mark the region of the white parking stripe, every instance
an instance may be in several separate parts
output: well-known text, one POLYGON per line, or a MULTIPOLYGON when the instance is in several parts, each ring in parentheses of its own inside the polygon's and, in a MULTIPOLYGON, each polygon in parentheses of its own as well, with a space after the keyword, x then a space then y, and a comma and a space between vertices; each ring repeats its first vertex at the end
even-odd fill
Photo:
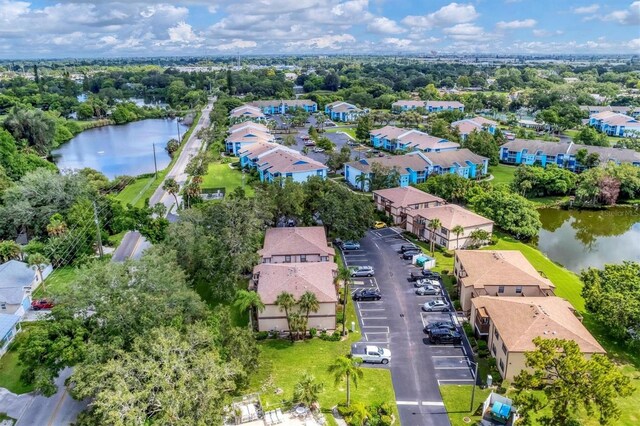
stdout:
POLYGON ((441 401, 421 401, 421 405, 426 406, 444 406, 444 403, 441 401))
POLYGON ((440 386, 441 382, 475 382, 475 380, 471 379, 438 379, 437 381, 440 386))
POLYGON ((466 356, 444 355, 433 355, 430 357, 435 358, 465 358, 466 360, 466 356))
POLYGON ((419 402, 417 401, 396 401, 396 405, 415 405, 415 406, 419 405, 419 402))
POLYGON ((368 320, 384 320, 389 319, 386 317, 363 317, 362 319, 363 321, 368 320))
POLYGON ((454 370, 456 369, 469 370, 469 366, 465 366, 467 367, 434 367, 434 369, 439 370, 454 370))

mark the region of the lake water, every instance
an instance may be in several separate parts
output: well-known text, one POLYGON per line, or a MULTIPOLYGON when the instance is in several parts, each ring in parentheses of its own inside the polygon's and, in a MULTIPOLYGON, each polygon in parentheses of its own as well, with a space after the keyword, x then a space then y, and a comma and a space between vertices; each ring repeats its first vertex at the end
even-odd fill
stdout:
POLYGON ((609 263, 620 263, 626 260, 640 262, 640 208, 634 207, 615 207, 597 211, 583 210, 539 209, 542 225, 537 244, 539 249, 551 259, 571 270, 578 273, 583 269, 591 266, 600 268, 609 263))
POLYGON ((167 141, 172 138, 178 138, 178 126, 182 136, 188 128, 174 119, 148 119, 121 125, 115 125, 86 130, 52 152, 55 161, 60 170, 71 169, 79 169, 87 167, 100 171, 110 178, 120 175, 129 175, 133 176, 154 172, 153 144, 156 144, 156 155, 158 170, 165 168, 170 162, 170 158, 165 149, 167 141))

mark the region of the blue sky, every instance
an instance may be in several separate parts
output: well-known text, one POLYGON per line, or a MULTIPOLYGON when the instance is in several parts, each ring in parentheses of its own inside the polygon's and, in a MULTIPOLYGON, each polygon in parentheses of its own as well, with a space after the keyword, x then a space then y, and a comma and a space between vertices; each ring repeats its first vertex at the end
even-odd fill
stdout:
POLYGON ((96 56, 133 56, 199 54, 306 53, 426 53, 430 52, 501 53, 640 53, 640 1, 625 0, 580 1, 574 0, 480 0, 465 2, 426 0, 192 0, 166 2, 150 0, 113 1, 107 0, 23 1, 0 0, 0 58, 96 56))

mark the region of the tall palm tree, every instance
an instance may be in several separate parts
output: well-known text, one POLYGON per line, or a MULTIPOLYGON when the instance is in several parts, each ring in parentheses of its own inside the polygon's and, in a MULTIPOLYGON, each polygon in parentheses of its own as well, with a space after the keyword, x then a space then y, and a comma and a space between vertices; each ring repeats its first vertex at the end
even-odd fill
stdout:
POLYGON ((254 329, 253 324, 253 319, 254 315, 265 310, 265 306, 261 299, 259 294, 254 291, 240 290, 237 294, 236 298, 234 302, 234 306, 238 308, 242 312, 249 311, 249 323, 252 330, 254 329))
POLYGON ((355 178, 355 182, 360 185, 360 188, 362 192, 365 192, 365 184, 369 182, 369 180, 368 176, 364 173, 361 173, 355 178))
POLYGON ((293 312, 289 314, 290 318, 290 333, 293 337, 293 333, 295 330, 295 337, 291 340, 298 340, 300 336, 300 332, 306 328, 306 318, 298 312, 293 312))
POLYGON ((459 249, 459 236, 464 233, 464 227, 463 227, 460 225, 455 225, 450 231, 456 235, 456 249, 459 249))
POLYGON ((176 210, 178 209, 179 205, 178 201, 177 196, 180 190, 180 186, 178 182, 173 178, 167 177, 169 178, 166 178, 163 184, 162 189, 170 194, 174 196, 176 206, 176 210))
POLYGON ((64 219, 61 214, 57 213, 50 218, 49 225, 48 223, 46 228, 47 232, 50 236, 59 236, 65 233, 68 229, 67 225, 64 221, 64 219))
POLYGON ((295 384, 293 399, 294 403, 302 403, 309 407, 318 401, 319 396, 324 390, 324 384, 316 382, 315 377, 307 372, 305 372, 301 380, 295 384))
POLYGON ((440 228, 442 225, 440 219, 436 218, 432 220, 431 220, 428 226, 431 232, 430 239, 430 246, 432 257, 434 253, 435 243, 435 234, 436 230, 440 228))
POLYGON ((293 330, 291 329, 291 325, 290 310, 295 306, 296 302, 294 296, 290 293, 283 291, 277 297, 275 303, 279 307, 280 311, 284 311, 285 313, 289 334, 292 342, 294 337, 293 334, 293 330))
POLYGON ((315 293, 308 291, 306 291, 300 298, 298 303, 300 308, 305 314, 305 319, 303 331, 303 341, 306 337, 306 334, 310 312, 317 312, 320 308, 319 302, 315 293))
POLYGON ((334 376, 335 383, 336 385, 345 380, 346 382, 346 402, 347 408, 350 404, 350 385, 352 380, 357 389, 358 382, 363 376, 363 372, 360 366, 362 362, 361 358, 353 358, 346 356, 338 356, 328 368, 328 372, 334 376))
POLYGON ((43 271, 47 266, 50 262, 48 258, 42 254, 38 253, 34 253, 29 255, 27 261, 28 265, 38 272, 38 275, 41 282, 43 288, 43 292, 46 293, 46 288, 44 282, 43 271))
POLYGON ((13 241, 9 240, 0 241, 0 263, 4 263, 10 261, 8 260, 16 259, 20 257, 22 251, 20 245, 13 241))
POLYGON ((346 334, 346 314, 347 306, 350 294, 350 285, 352 280, 351 275, 351 271, 347 268, 341 267, 338 271, 335 281, 339 283, 342 282, 343 284, 343 319, 342 323, 343 329, 343 336, 347 335, 346 334))

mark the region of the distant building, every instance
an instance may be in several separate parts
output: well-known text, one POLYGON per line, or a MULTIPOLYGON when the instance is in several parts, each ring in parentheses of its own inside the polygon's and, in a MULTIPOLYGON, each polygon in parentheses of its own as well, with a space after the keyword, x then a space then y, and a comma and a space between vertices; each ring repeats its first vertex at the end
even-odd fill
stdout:
MULTIPOLYGON (((0 265, 0 313, 17 315, 19 319, 30 308, 31 302, 31 294, 42 282, 38 272, 25 263, 15 260, 11 260, 0 265)), ((43 271, 43 280, 51 273, 52 269, 50 265, 43 271)))
POLYGON ((426 112, 459 111, 464 112, 464 105, 457 101, 432 101, 434 100, 426 101, 404 100, 400 100, 392 103, 392 111, 396 112, 413 111, 423 107, 426 112))
POLYGON ((325 112, 329 117, 333 121, 349 122, 353 122, 357 120, 361 115, 367 112, 350 103, 339 101, 338 101, 327 104, 325 107, 325 112))
POLYGON ((313 226, 311 227, 290 227, 268 228, 266 232, 263 247, 258 253, 261 259, 261 263, 296 263, 319 262, 334 262, 335 250, 328 246, 325 230, 323 226, 313 226))
POLYGON ((248 105, 243 105, 232 110, 229 115, 230 122, 234 124, 247 121, 261 122, 265 122, 266 118, 264 114, 261 109, 248 105))
POLYGON ((453 128, 457 128, 460 135, 462 139, 466 139, 468 135, 474 131, 486 131, 493 135, 498 127, 498 123, 480 116, 475 116, 477 117, 456 121, 450 124, 453 128))
POLYGON ((0 313, 0 356, 4 355, 8 349, 9 346, 13 340, 18 331, 18 325, 20 320, 20 316, 3 313, 0 313))
POLYGON ((297 109, 301 109, 309 113, 317 112, 317 105, 313 100, 299 99, 301 100, 296 99, 292 100, 272 100, 252 101, 249 105, 259 108, 266 115, 273 115, 290 113, 297 109))
POLYGON ((602 112, 591 115, 589 119, 589 125, 610 136, 623 137, 640 137, 640 121, 628 115, 607 111, 602 112))
POLYGON ((637 108, 625 106, 616 106, 608 105, 606 106, 580 106, 580 109, 588 112, 589 116, 599 113, 604 112, 611 112, 629 115, 636 118, 640 115, 640 108, 637 108))
POLYGON ((403 224, 407 219, 407 213, 411 210, 440 206, 446 204, 445 200, 410 186, 404 187, 376 190, 372 192, 377 211, 381 211, 391 218, 394 224, 403 224))
POLYGON ((461 146, 457 143, 449 141, 447 139, 431 136, 424 132, 418 130, 402 128, 394 126, 386 126, 382 128, 370 131, 370 141, 375 148, 382 148, 391 151, 414 151, 435 152, 455 150, 461 146))
POLYGON ((238 155, 238 152, 245 146, 258 142, 272 142, 275 140, 273 135, 267 131, 266 132, 250 127, 246 127, 242 129, 238 129, 230 134, 225 141, 226 150, 228 154, 238 155))

